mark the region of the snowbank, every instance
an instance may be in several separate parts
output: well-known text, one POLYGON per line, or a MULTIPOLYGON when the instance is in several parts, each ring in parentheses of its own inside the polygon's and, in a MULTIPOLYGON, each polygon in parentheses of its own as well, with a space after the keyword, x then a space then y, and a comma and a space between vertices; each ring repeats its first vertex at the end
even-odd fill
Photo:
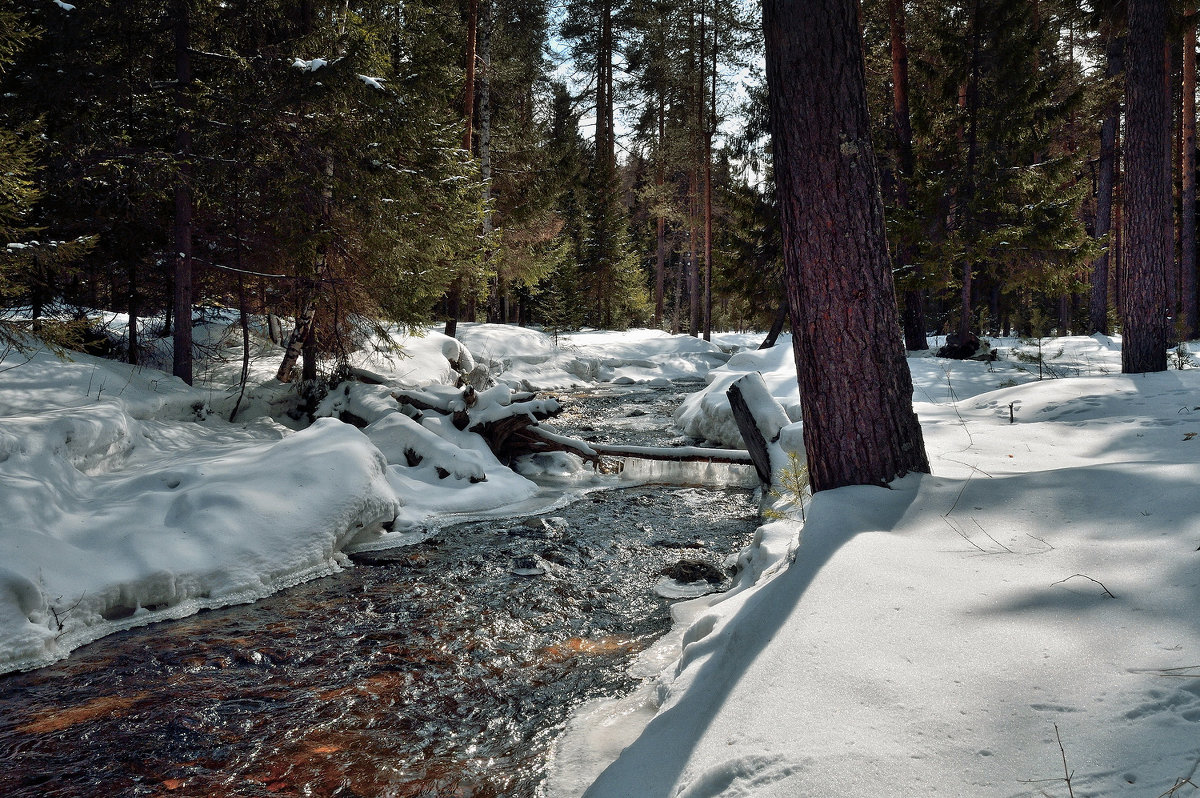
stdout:
POLYGON ((341 548, 353 536, 391 522, 397 512, 395 499, 384 478, 384 461, 361 433, 347 425, 324 419, 307 430, 273 442, 214 443, 182 451, 172 441, 152 456, 138 450, 156 448, 155 438, 175 431, 162 423, 139 422, 110 404, 93 408, 0 419, 0 516, 5 519, 0 555, 0 671, 36 667, 62 657, 73 648, 119 628, 189 614, 203 608, 253 600, 300 581, 339 569, 341 548))
MULTIPOLYGON (((765 570, 754 587, 692 611, 675 657, 663 667, 641 704, 609 708, 609 717, 654 718, 585 792, 589 796, 673 796, 932 795, 965 796, 1065 795, 1063 751, 1075 796, 1194 794, 1200 740, 1200 551, 1200 370, 1036 381, 1010 362, 958 365, 919 357, 911 361, 917 385, 917 402, 935 475, 911 475, 887 488, 855 487, 822 493, 807 508, 807 523, 782 524, 798 534, 792 566, 765 570)), ((619 743, 591 740, 573 723, 548 795, 579 795, 605 758, 637 732, 626 727, 619 743)), ((1100 375, 1112 368, 1112 350, 1092 338, 1051 342, 1060 367, 1100 375)), ((751 549, 758 561, 786 562, 787 551, 777 546, 769 554, 751 549)))
POLYGON ((589 386, 596 383, 669 385, 672 381, 700 381, 711 369, 729 360, 728 352, 745 344, 746 336, 716 336, 716 343, 685 335, 672 335, 659 330, 591 331, 551 336, 533 329, 491 324, 462 324, 456 335, 480 361, 488 364, 498 380, 522 390, 555 390, 589 386))
MULTIPOLYGON (((0 386, 0 672, 44 665, 111 631, 262 596, 344 566, 344 552, 401 545, 418 540, 431 528, 466 519, 538 512, 565 502, 565 488, 550 491, 498 461, 480 436, 457 428, 439 413, 407 414, 393 394, 418 389, 452 404, 463 400, 455 384, 464 377, 480 388, 471 411, 474 422, 494 420, 514 411, 511 385, 551 386, 575 380, 590 385, 601 375, 639 381, 687 378, 727 357, 719 347, 688 337, 645 332, 589 334, 586 342, 563 349, 540 332, 496 325, 464 325, 467 338, 493 366, 512 368, 494 388, 467 344, 430 330, 420 336, 393 329, 385 340, 368 339, 349 365, 365 382, 343 383, 324 397, 315 414, 362 424, 363 430, 325 417, 309 427, 294 388, 273 379, 281 350, 255 330, 248 386, 240 392, 241 338, 229 312, 217 310, 194 331, 207 356, 196 364, 197 388, 158 371, 80 355, 63 362, 45 352, 4 362, 0 386), (238 424, 225 422, 236 403, 238 424)), ((576 488, 597 478, 564 454, 528 457, 520 471, 576 488)), ((149 362, 166 363, 170 340, 149 337, 142 353, 149 362)), ((554 399, 532 399, 519 412, 549 411, 554 399)), ((106 313, 101 321, 119 335, 128 318, 106 313)))
POLYGON ((0 672, 35 667, 65 656, 75 647, 122 628, 190 614, 203 608, 253 600, 344 566, 346 549, 399 544, 414 539, 408 532, 434 519, 448 520, 454 512, 489 513, 534 497, 537 486, 500 465, 476 436, 438 427, 435 419, 422 426, 401 415, 390 390, 452 381, 471 358, 461 343, 432 332, 420 338, 396 334, 395 347, 362 353, 358 364, 392 386, 359 385, 326 401, 329 416, 346 407, 377 422, 365 432, 329 418, 292 433, 295 390, 272 379, 272 362, 256 361, 238 425, 222 421, 237 397, 227 382, 240 370, 233 341, 221 324, 196 329, 222 358, 198 363, 198 388, 161 372, 77 354, 64 362, 43 351, 31 359, 10 355, 0 385, 0 672), (403 449, 413 445, 436 456, 421 464, 409 464, 403 449))

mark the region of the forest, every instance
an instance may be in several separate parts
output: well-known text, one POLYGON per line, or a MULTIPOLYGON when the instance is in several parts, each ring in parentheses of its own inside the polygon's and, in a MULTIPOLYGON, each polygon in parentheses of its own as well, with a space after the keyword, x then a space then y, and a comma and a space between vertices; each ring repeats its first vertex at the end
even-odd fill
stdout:
MULTIPOLYGON (((15 345, 22 329, 136 362, 147 337, 170 335, 178 317, 224 309, 284 320, 291 343, 281 379, 299 362, 304 380, 335 379, 358 335, 373 323, 419 324, 482 320, 560 329, 648 326, 709 337, 713 329, 764 329, 783 319, 782 260, 771 156, 759 8, 741 0, 417 0, 405 3, 298 0, 60 2, 15 0, 0 14, 0 295, 5 343, 15 345), (118 341, 87 323, 89 308, 123 312, 132 320, 118 341)), ((924 350, 929 333, 1042 335, 1115 331, 1122 282, 1122 99, 1127 28, 1124 2, 1061 0, 943 2, 864 0, 860 7, 870 113, 906 346, 924 350)), ((1167 299, 1175 339, 1197 336, 1195 201, 1195 28, 1192 8, 1171 6, 1164 55, 1173 190, 1167 299)), ((175 373, 190 382, 191 342, 178 330, 175 373)))

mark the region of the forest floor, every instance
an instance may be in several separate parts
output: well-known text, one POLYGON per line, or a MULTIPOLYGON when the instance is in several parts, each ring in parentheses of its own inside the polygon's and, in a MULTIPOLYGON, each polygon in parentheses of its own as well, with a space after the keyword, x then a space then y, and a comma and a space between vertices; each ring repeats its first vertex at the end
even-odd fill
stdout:
MULTIPOLYGON (((737 586, 728 593, 676 604, 677 632, 644 655, 655 677, 633 696, 583 707, 566 730, 546 790, 550 795, 636 796, 953 795, 1190 795, 1200 790, 1200 443, 1200 370, 1191 367, 1154 375, 1120 376, 1119 339, 1074 337, 1033 342, 993 341, 1003 356, 995 363, 945 361, 922 353, 909 359, 933 474, 906 476, 888 488, 844 488, 801 503, 785 490, 770 502, 774 516, 743 555, 737 586)), ((7 358, 0 386, 0 671, 37 667, 108 632, 258 597, 347 566, 346 551, 403 544, 452 519, 527 514, 564 500, 566 490, 544 491, 544 477, 583 488, 599 478, 566 455, 536 456, 510 470, 473 436, 440 423, 408 424, 389 394, 398 388, 446 391, 461 371, 481 366, 501 383, 485 400, 503 408, 509 389, 560 392, 606 383, 708 386, 685 401, 675 420, 688 438, 735 446, 723 387, 743 372, 758 371, 790 417, 799 418, 790 342, 756 353, 757 336, 717 335, 713 343, 651 331, 581 333, 554 339, 532 330, 465 324, 457 341, 433 332, 418 338, 396 333, 404 357, 364 350, 354 365, 379 383, 332 391, 317 413, 371 422, 364 431, 328 418, 306 427, 286 388, 270 379, 278 351, 260 340, 236 423, 225 421, 236 402, 239 342, 214 323, 200 337, 211 354, 194 389, 158 371, 83 356, 7 358), (415 464, 403 453, 414 446, 428 455, 415 464)))

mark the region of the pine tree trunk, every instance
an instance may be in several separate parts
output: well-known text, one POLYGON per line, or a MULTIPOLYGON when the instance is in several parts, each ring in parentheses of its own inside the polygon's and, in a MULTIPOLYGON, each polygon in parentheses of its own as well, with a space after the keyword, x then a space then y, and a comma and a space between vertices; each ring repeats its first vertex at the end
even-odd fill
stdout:
POLYGON ((785 299, 778 309, 767 335, 758 348, 760 350, 768 349, 775 346, 779 337, 788 318, 788 305, 785 299))
POLYGON ((665 181, 666 136, 665 132, 666 116, 666 103, 663 89, 660 85, 657 94, 657 103, 656 110, 658 126, 658 134, 656 154, 656 201, 658 205, 656 224, 655 314, 655 328, 662 327, 665 308, 665 253, 666 249, 665 234, 665 218, 662 206, 665 181))
POLYGON ((815 492, 850 484, 884 484, 911 471, 929 472, 921 429, 912 407, 912 382, 902 345, 866 101, 863 54, 855 0, 765 0, 764 23, 773 148, 781 214, 785 266, 810 477, 815 492))
POLYGON ((469 154, 472 150, 473 123, 475 100, 475 84, 476 50, 478 22, 478 0, 470 0, 468 11, 466 57, 466 69, 464 95, 464 108, 465 130, 462 148, 469 154))
MULTIPOLYGON (((697 242, 699 231, 694 222, 689 229, 689 246, 687 279, 689 300, 689 335, 698 336, 700 332, 700 269, 697 242)), ((695 180, 693 180, 693 194, 695 190, 695 180)), ((694 202, 692 218, 695 218, 694 202)))
POLYGON ((1167 198, 1170 189, 1169 156, 1169 116, 1164 89, 1165 73, 1164 58, 1166 15, 1164 3, 1154 0, 1130 0, 1127 56, 1124 221, 1124 267, 1121 274, 1122 370, 1125 374, 1166 370, 1168 312, 1166 279, 1171 257, 1164 232, 1172 217, 1167 198))
MULTIPOLYGON (((486 250, 490 250, 490 241, 493 230, 493 223, 491 207, 492 188, 491 127, 491 42, 493 23, 493 0, 480 0, 479 15, 479 26, 477 37, 480 67, 477 80, 479 107, 479 132, 478 141, 482 190, 482 199, 484 206, 482 222, 482 239, 486 250)), ((502 321, 501 315, 500 298, 503 289, 501 276, 497 274, 493 280, 493 289, 488 308, 489 321, 502 321)))
MULTIPOLYGON (((978 146, 978 121, 980 62, 979 2, 975 3, 971 20, 971 67, 969 80, 965 88, 964 97, 967 123, 966 134, 966 159, 964 185, 960 207, 961 213, 961 228, 964 233, 964 240, 971 241, 974 231, 975 170, 978 146)), ((973 269, 972 258, 968 256, 962 265, 962 281, 960 301, 960 317, 957 331, 961 340, 966 341, 970 335, 971 320, 973 269)))
MULTIPOLYGON (((1095 237, 1099 240, 1109 235, 1112 229, 1113 203, 1117 165, 1117 141, 1120 116, 1120 100, 1114 99, 1108 108, 1101 126, 1096 208, 1095 237)), ((1089 324, 1092 333, 1108 334, 1108 321, 1110 270, 1110 252, 1117 252, 1116 241, 1109 241, 1104 252, 1094 261, 1090 287, 1089 324)), ((1112 33, 1106 47, 1106 74, 1111 80, 1123 71, 1124 38, 1112 33)))
MULTIPOLYGON (((464 111, 465 129, 462 147, 467 153, 473 152, 473 123, 475 111, 475 85, 477 36, 478 28, 478 0, 470 0, 468 8, 464 102, 464 111)), ((457 330, 457 326, 462 310, 462 277, 454 277, 446 296, 446 321, 443 333, 449 337, 455 337, 457 330)))
POLYGON ((1180 242, 1181 300, 1184 336, 1190 340, 1200 336, 1200 308, 1198 308, 1196 259, 1196 73, 1196 18, 1194 6, 1185 11, 1182 89, 1182 136, 1181 171, 1182 177, 1180 242))
POLYGON ((136 260, 131 259, 127 269, 129 286, 128 297, 127 351, 127 362, 132 365, 138 365, 140 344, 138 333, 138 324, 140 311, 136 260))
MULTIPOLYGON (((909 103, 908 66, 904 6, 902 0, 889 0, 890 45, 893 76, 893 121, 897 146, 897 206, 906 211, 910 204, 909 188, 915 169, 909 103)), ((902 319, 906 349, 913 351, 929 349, 926 337, 923 296, 919 288, 911 288, 905 291, 902 319)), ((906 242, 895 248, 895 270, 901 273, 913 262, 913 248, 906 242)))
MULTIPOLYGON (((716 124, 717 41, 715 12, 711 24, 713 31, 713 41, 710 56, 711 60, 710 79, 711 89, 708 99, 711 103, 707 123, 703 125, 705 139, 704 182, 704 263, 703 308, 703 337, 705 341, 711 341, 712 325, 711 315, 712 305, 712 284, 713 254, 712 239, 713 232, 712 185, 713 138, 716 124)), ((702 88, 701 95, 701 114, 706 105, 705 96, 702 88)), ((704 24, 702 15, 701 32, 703 57, 704 24)))
POLYGON ((615 168, 613 73, 612 0, 602 0, 599 10, 599 22, 596 76, 596 131, 595 136, 597 161, 610 169, 615 168))
POLYGON ((191 154, 192 140, 190 128, 191 95, 190 26, 190 0, 173 0, 176 66, 176 96, 177 100, 176 155, 177 161, 174 194, 174 290, 173 303, 176 322, 173 343, 173 374, 189 384, 193 382, 192 367, 192 305, 193 301, 192 258, 192 224, 193 206, 191 190, 191 154))
POLYGON ((1167 140, 1165 163, 1167 178, 1164 194, 1168 212, 1163 231, 1168 260, 1166 266, 1166 305, 1168 317, 1168 338, 1174 334, 1174 322, 1177 317, 1179 303, 1180 281, 1179 263, 1176 257, 1176 234, 1174 192, 1174 181, 1176 156, 1180 151, 1176 110, 1177 105, 1174 100, 1173 83, 1175 56, 1179 54, 1177 49, 1172 47, 1172 39, 1166 36, 1163 51, 1163 91, 1166 110, 1167 140))

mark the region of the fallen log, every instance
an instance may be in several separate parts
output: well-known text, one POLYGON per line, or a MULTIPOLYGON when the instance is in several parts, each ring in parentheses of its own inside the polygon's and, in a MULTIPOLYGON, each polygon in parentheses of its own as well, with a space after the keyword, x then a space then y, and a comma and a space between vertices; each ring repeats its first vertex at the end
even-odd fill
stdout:
POLYGON ((535 441, 547 450, 567 451, 578 455, 591 462, 595 462, 601 457, 630 458, 677 462, 698 462, 749 465, 754 464, 748 451, 698 447, 656 447, 629 445, 617 445, 583 441, 556 433, 535 424, 522 430, 522 435, 526 440, 535 441))
POLYGON ((557 451, 572 454, 602 470, 606 470, 602 458, 753 465, 754 461, 749 451, 690 446, 680 447, 659 447, 594 443, 567 436, 541 426, 539 422, 555 416, 561 409, 556 402, 537 401, 531 393, 512 394, 508 404, 492 405, 482 413, 474 395, 465 395, 444 391, 403 390, 393 392, 392 396, 400 403, 420 411, 437 413, 451 418, 455 427, 480 435, 494 454, 505 463, 522 456, 557 451))

